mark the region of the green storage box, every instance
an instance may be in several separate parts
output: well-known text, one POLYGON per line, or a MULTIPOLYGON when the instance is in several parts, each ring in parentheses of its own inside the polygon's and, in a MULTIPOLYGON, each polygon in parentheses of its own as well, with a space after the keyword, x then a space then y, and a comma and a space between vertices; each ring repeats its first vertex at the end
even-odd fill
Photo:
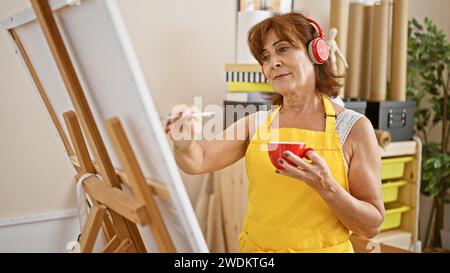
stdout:
POLYGON ((406 205, 399 203, 387 203, 389 204, 385 204, 385 209, 386 209, 384 222, 381 227, 381 231, 383 231, 389 229, 397 228, 401 225, 402 213, 406 212, 410 210, 410 207, 406 205))
POLYGON ((397 201, 398 198, 399 188, 407 184, 407 180, 401 180, 399 181, 389 181, 382 184, 382 189, 383 199, 385 203, 397 201))
POLYGON ((405 167, 406 162, 411 162, 414 158, 410 156, 408 157, 402 157, 392 158, 382 159, 382 180, 403 178, 405 167))

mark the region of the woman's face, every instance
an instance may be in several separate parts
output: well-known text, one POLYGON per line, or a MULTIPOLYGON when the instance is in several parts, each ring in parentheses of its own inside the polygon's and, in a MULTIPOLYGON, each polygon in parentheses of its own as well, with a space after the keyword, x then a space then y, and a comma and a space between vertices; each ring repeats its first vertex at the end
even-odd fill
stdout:
POLYGON ((282 95, 298 90, 302 90, 306 87, 310 86, 314 87, 314 66, 311 61, 306 50, 303 45, 298 49, 288 42, 279 39, 273 30, 269 30, 264 46, 264 50, 262 54, 262 69, 267 79, 272 86, 274 90, 282 95))

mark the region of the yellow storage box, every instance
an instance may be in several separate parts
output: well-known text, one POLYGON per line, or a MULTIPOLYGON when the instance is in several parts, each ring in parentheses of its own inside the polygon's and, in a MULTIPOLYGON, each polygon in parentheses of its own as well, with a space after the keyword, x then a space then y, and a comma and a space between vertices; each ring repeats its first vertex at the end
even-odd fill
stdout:
POLYGON ((399 203, 387 203, 389 204, 385 204, 385 209, 386 209, 384 222, 381 227, 381 231, 383 231, 389 229, 397 228, 401 225, 402 213, 406 212, 410 210, 410 207, 406 205, 399 203))
POLYGON ((408 156, 410 157, 402 157, 392 158, 382 159, 382 180, 403 178, 405 167, 406 162, 410 162, 415 158, 408 156))
POLYGON ((397 201, 398 198, 399 188, 407 184, 407 180, 401 180, 399 181, 389 181, 382 184, 382 189, 383 199, 385 203, 397 201))

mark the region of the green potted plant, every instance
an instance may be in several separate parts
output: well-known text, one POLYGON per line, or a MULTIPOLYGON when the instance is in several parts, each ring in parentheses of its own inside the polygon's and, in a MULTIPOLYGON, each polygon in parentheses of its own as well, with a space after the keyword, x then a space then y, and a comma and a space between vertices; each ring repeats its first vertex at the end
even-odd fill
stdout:
POLYGON ((443 227, 445 211, 444 206, 448 199, 447 191, 450 187, 450 155, 448 150, 450 131, 450 105, 449 101, 450 89, 450 44, 445 35, 443 30, 439 28, 426 16, 422 25, 415 19, 409 20, 408 37, 408 74, 407 89, 408 99, 415 100, 417 104, 417 109, 415 115, 415 133, 422 138, 423 142, 421 181, 421 192, 433 199, 433 207, 428 225, 424 248, 433 249, 442 247, 440 232, 443 227), (430 129, 439 123, 443 124, 440 141, 432 141, 429 135, 430 129))

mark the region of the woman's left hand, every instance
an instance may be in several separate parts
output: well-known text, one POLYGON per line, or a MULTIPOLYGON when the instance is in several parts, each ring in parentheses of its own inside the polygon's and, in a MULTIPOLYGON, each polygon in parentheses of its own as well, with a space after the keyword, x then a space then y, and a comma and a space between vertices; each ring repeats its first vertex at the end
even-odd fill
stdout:
POLYGON ((285 170, 277 170, 276 172, 283 175, 304 181, 306 183, 311 187, 321 194, 326 192, 333 191, 333 188, 336 183, 333 178, 327 164, 323 158, 313 151, 309 151, 306 156, 308 158, 311 160, 311 163, 306 162, 305 160, 301 158, 289 151, 286 151, 280 159, 279 162, 285 170), (287 162, 283 158, 288 159, 288 160, 297 165, 297 166, 292 165, 287 162))

